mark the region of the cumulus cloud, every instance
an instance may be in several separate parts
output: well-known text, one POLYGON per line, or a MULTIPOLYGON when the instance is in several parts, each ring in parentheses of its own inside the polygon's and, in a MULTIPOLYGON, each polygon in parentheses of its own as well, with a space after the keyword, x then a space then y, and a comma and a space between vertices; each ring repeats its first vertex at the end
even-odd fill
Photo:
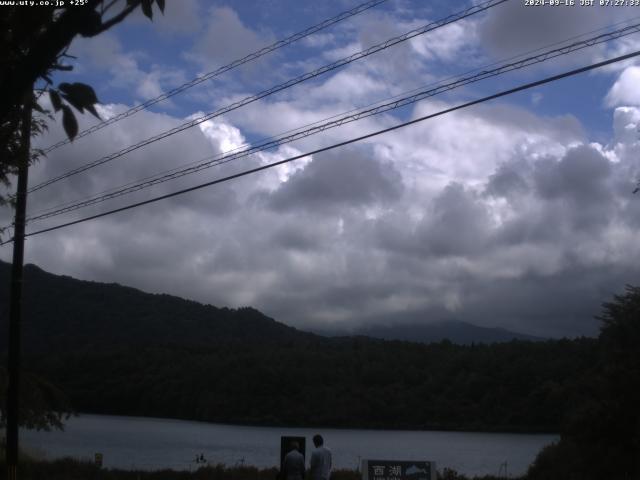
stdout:
POLYGON ((640 106, 640 91, 638 87, 640 84, 640 67, 636 66, 631 66, 624 70, 609 91, 606 97, 607 104, 612 107, 616 106, 627 105, 640 106))
POLYGON ((186 36, 198 31, 202 26, 202 3, 198 0, 188 0, 179 2, 165 2, 164 13, 161 13, 158 8, 153 7, 153 17, 152 22, 146 17, 141 9, 136 9, 127 18, 127 22, 132 24, 139 28, 143 28, 152 26, 156 33, 165 36, 169 35, 173 36, 175 35, 186 36))
POLYGON ((145 55, 140 52, 133 51, 125 52, 121 42, 115 35, 108 32, 102 35, 87 39, 82 38, 74 42, 71 49, 73 54, 80 58, 80 63, 76 69, 81 73, 90 69, 108 75, 107 80, 96 84, 97 92, 104 92, 109 87, 120 91, 125 90, 135 93, 135 97, 141 100, 146 100, 156 97, 165 91, 186 81, 186 73, 180 69, 153 63, 146 68, 141 65, 145 55))
POLYGON ((422 223, 418 227, 420 240, 426 253, 439 257, 444 256, 462 256, 477 254, 486 249, 487 233, 491 228, 491 221, 488 209, 482 202, 478 202, 473 193, 466 190, 461 184, 451 183, 433 200, 431 207, 426 213, 422 223))
POLYGON ((319 155, 307 167, 293 175, 274 192, 270 196, 268 205, 277 210, 285 210, 298 209, 313 212, 323 209, 338 207, 351 208, 361 206, 374 207, 379 204, 388 202, 399 197, 402 191, 402 182, 401 177, 392 164, 366 156, 361 152, 356 152, 346 149, 341 152, 334 152, 324 155, 319 155))
MULTIPOLYGON (((630 20, 626 10, 595 5, 587 7, 576 4, 572 6, 562 6, 558 8, 540 8, 528 6, 523 2, 508 2, 490 10, 490 14, 483 17, 477 24, 477 38, 485 53, 491 58, 503 59, 526 54, 540 53, 541 49, 546 50, 573 43, 621 28, 621 23, 630 20)), ((544 69, 551 65, 573 66, 597 62, 637 50, 638 40, 632 35, 617 40, 592 46, 541 64, 540 68, 544 69)), ((597 70, 601 72, 618 70, 637 61, 632 59, 624 63, 619 63, 597 70)))
POLYGON ((209 71, 243 57, 273 42, 274 38, 269 34, 261 34, 246 26, 239 17, 235 10, 227 6, 214 6, 209 9, 208 15, 206 16, 204 33, 198 40, 191 51, 187 53, 187 58, 196 62, 207 71, 209 71))
POLYGON ((199 2, 195 0, 190 1, 176 2, 166 2, 165 11, 163 15, 156 15, 154 18, 154 25, 161 34, 166 35, 167 32, 175 33, 185 35, 198 31, 202 26, 201 13, 201 6, 199 2))
MULTIPOLYGON (((154 291, 167 291, 214 304, 238 306, 250 303, 283 321, 300 326, 349 325, 385 319, 429 321, 456 317, 483 325, 499 325, 539 334, 568 335, 594 332, 589 310, 603 298, 581 302, 579 297, 631 281, 636 273, 625 259, 634 250, 640 211, 622 184, 634 164, 630 155, 638 140, 623 133, 627 125, 637 126, 640 111, 630 108, 615 111, 620 135, 610 145, 588 144, 575 120, 568 118, 540 118, 515 107, 489 106, 446 116, 439 124, 423 124, 378 139, 367 146, 349 148, 309 158, 286 172, 271 171, 140 209, 29 240, 29 259, 51 270, 99 280, 117 281, 154 291)), ((109 168, 33 196, 32 208, 86 194, 241 145, 246 141, 238 126, 220 118, 178 136, 174 141, 132 155, 109 168)), ((91 144, 79 140, 72 150, 53 155, 34 170, 34 182, 142 137, 173 126, 181 120, 147 111, 135 121, 125 121, 94 136, 91 144)), ((286 147, 220 171, 201 173, 197 181, 283 158, 299 152, 286 147)), ((197 182, 193 177, 176 184, 166 184, 152 192, 158 194, 197 182)), ((436 106, 426 103, 416 107, 415 116, 436 106)), ((113 113, 126 107, 109 106, 113 113)), ((62 135, 58 126, 50 135, 62 135)))
POLYGON ((537 8, 528 6, 523 2, 507 2, 491 10, 491 15, 486 15, 479 26, 479 34, 484 45, 494 54, 500 56, 509 56, 574 37, 614 23, 614 19, 624 19, 624 13, 617 13, 616 9, 596 6, 587 8, 579 5, 570 6, 559 8, 537 8))
MULTIPOLYGON (((462 20, 437 30, 430 34, 416 37, 410 41, 414 49, 427 60, 438 59, 444 61, 449 61, 455 59, 459 61, 466 57, 470 57, 477 47, 477 23, 467 20, 462 20)), ((463 63, 474 63, 469 58, 463 63)))

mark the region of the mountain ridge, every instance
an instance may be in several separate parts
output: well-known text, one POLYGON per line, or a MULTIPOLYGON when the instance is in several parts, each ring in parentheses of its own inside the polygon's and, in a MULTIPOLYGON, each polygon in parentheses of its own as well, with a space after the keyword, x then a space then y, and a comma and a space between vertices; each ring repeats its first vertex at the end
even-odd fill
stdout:
POLYGON ((455 320, 442 320, 423 324, 413 323, 385 325, 380 324, 362 327, 346 332, 335 331, 331 332, 324 332, 316 329, 311 331, 318 334, 323 334, 331 336, 364 336, 386 340, 408 341, 420 343, 435 343, 448 340, 455 344, 468 345, 475 343, 483 343, 488 344, 492 343, 507 342, 514 340, 533 341, 544 341, 546 338, 525 334, 498 327, 483 327, 466 322, 455 320))
MULTIPOLYGON (((124 336, 117 334, 117 329, 134 329, 135 338, 141 339, 150 333, 150 341, 160 340, 170 344, 183 342, 188 346, 206 346, 208 341, 212 343, 223 341, 251 342, 269 340, 281 341, 310 340, 317 337, 368 337, 374 339, 434 343, 446 340, 459 344, 508 342, 512 340, 541 341, 546 339, 498 328, 487 328, 460 321, 441 321, 424 324, 371 325, 347 331, 296 328, 277 321, 252 307, 230 308, 211 305, 164 293, 149 293, 137 288, 120 284, 76 279, 70 276, 53 274, 34 264, 26 264, 25 271, 24 313, 26 320, 24 329, 26 338, 37 336, 30 327, 37 325, 39 329, 55 337, 56 333, 46 321, 53 311, 66 316, 62 323, 74 329, 90 344, 94 344, 96 335, 84 328, 82 318, 89 318, 107 328, 99 328, 101 335, 112 342, 130 344, 124 336), (195 330, 176 335, 175 330, 169 327, 181 327, 195 330), (132 324, 131 319, 136 319, 137 325, 132 324), (36 287, 30 290, 30 283, 36 287)), ((0 287, 0 302, 8 304, 8 281, 10 273, 10 264, 0 261, 0 278, 6 279, 0 287)), ((37 346, 48 350, 41 340, 37 346)), ((6 348, 0 344, 0 351, 6 348)))
MULTIPOLYGON (((222 342, 239 342, 252 343, 270 340, 279 342, 316 338, 313 334, 301 331, 277 321, 250 307, 234 309, 209 305, 167 294, 148 293, 138 289, 118 284, 79 280, 69 276, 52 274, 35 265, 25 264, 23 300, 23 343, 27 352, 44 352, 69 348, 80 348, 158 344, 190 346, 210 346, 222 342)), ((4 279, 0 288, 0 304, 8 305, 10 264, 0 261, 0 278, 4 279)), ((6 324, 6 317, 0 311, 0 325, 6 324)))

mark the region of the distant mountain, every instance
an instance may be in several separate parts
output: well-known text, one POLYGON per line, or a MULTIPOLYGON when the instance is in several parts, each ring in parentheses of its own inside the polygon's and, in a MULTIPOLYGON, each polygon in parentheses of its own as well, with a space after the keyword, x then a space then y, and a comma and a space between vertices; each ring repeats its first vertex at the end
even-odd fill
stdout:
MULTIPOLYGON (((51 274, 34 265, 25 265, 23 312, 23 345, 27 352, 43 353, 71 349, 98 349, 144 345, 166 345, 206 347, 227 342, 250 343, 269 341, 288 341, 314 338, 315 336, 280 323, 252 308, 229 309, 206 305, 165 294, 152 294, 121 285, 78 280, 70 277, 51 274)), ((9 297, 10 263, 0 262, 0 331, 6 331, 9 297)), ((6 349, 5 342, 0 342, 0 351, 6 349)))
POLYGON ((443 340, 448 340, 455 344, 466 345, 474 343, 481 343, 488 344, 502 342, 508 342, 512 340, 543 341, 545 338, 518 333, 501 328, 487 328, 460 321, 443 321, 429 324, 411 324, 386 326, 382 325, 365 327, 355 331, 350 332, 350 335, 359 335, 388 340, 398 340, 425 343, 439 342, 443 340))

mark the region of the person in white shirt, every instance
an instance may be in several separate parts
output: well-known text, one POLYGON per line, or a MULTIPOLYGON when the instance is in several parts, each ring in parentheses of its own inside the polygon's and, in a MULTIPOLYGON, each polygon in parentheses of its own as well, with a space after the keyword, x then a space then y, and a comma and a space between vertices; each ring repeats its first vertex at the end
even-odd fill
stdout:
POLYGON ((324 441, 322 435, 317 434, 313 437, 313 441, 315 448, 311 455, 310 462, 310 468, 309 468, 311 480, 329 480, 332 466, 332 455, 330 450, 323 445, 324 441))

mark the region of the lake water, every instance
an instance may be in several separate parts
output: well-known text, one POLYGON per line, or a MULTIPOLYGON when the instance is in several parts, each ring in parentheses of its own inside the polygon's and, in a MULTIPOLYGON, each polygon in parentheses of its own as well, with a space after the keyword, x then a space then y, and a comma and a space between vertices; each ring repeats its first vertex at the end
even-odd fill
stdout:
POLYGON ((500 466, 506 462, 509 475, 518 475, 524 473, 542 447, 559 439, 555 435, 417 431, 287 428, 235 426, 165 419, 90 415, 81 415, 68 421, 64 432, 43 432, 21 431, 21 443, 28 452, 51 459, 68 456, 92 461, 95 453, 103 453, 103 467, 113 468, 153 470, 162 468, 185 469, 196 469, 195 456, 203 453, 208 462, 225 464, 230 466, 241 464, 263 467, 273 467, 279 464, 280 435, 303 436, 307 437, 307 450, 312 445, 311 438, 317 432, 324 436, 326 445, 332 450, 335 468, 356 469, 361 459, 434 460, 439 470, 447 466, 467 475, 499 474, 500 466))

